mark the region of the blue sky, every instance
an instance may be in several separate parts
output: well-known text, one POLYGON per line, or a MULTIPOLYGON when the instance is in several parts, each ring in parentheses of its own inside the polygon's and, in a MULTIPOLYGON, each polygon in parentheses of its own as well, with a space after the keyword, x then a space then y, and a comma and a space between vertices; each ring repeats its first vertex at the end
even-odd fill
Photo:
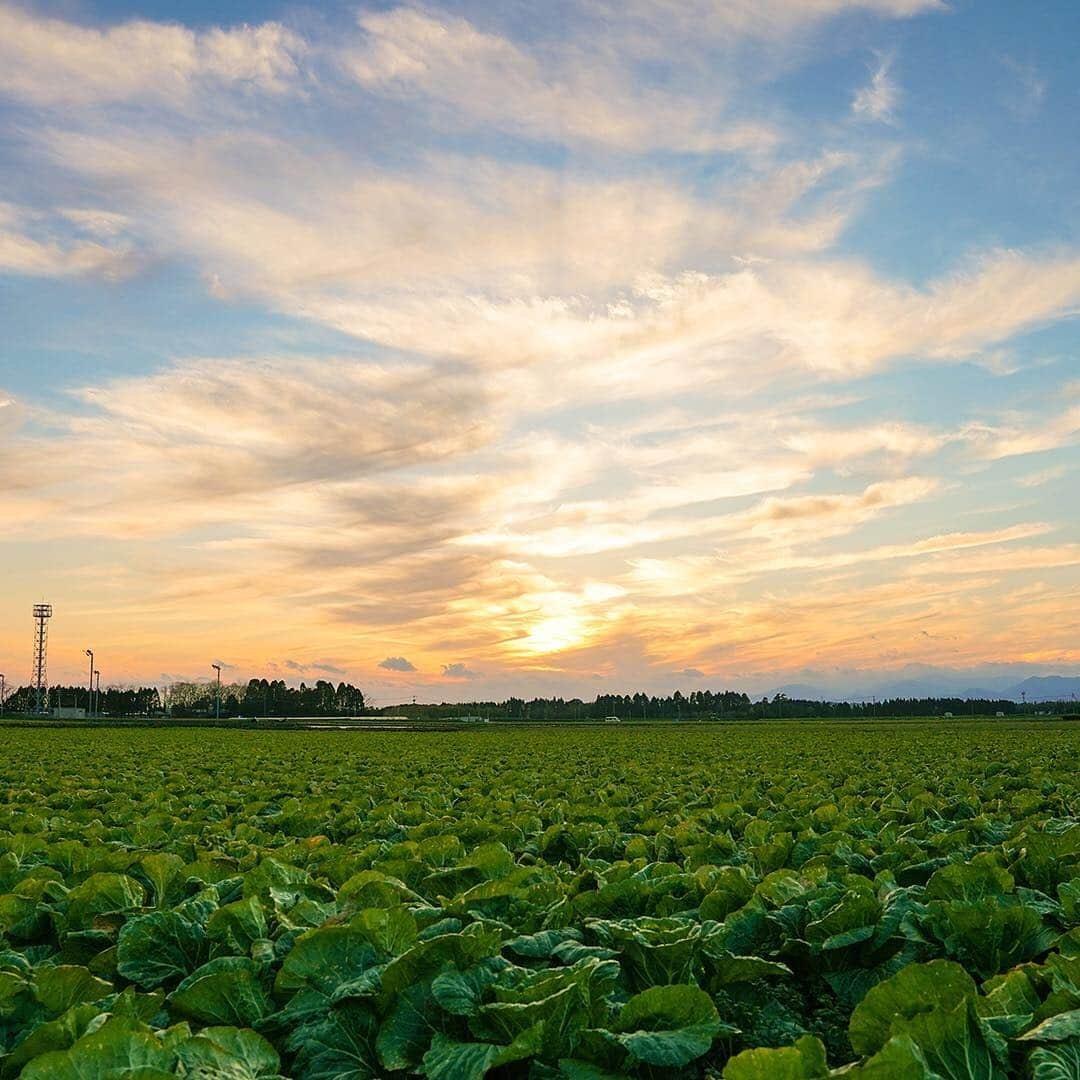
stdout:
POLYGON ((1080 304, 1078 6, 886 0, 564 0, 556 4, 0 4, 0 493, 4 514, 0 665, 24 668, 29 605, 46 594, 56 607, 53 677, 77 679, 84 644, 95 643, 116 681, 198 677, 218 658, 238 677, 277 670, 295 679, 329 664, 384 698, 772 685, 794 677, 862 680, 927 665, 973 673, 1076 672, 1080 531, 1074 499, 1080 425, 1076 313, 1080 304))

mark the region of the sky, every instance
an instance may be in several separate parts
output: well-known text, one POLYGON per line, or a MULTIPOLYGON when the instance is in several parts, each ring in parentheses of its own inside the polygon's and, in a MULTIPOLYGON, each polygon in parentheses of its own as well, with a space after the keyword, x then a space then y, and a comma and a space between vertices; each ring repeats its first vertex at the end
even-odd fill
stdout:
POLYGON ((1080 5, 1064 0, 583 0, 328 4, 82 0, 0 3, 0 665, 10 685, 30 681, 33 603, 51 601, 50 681, 80 681, 90 646, 107 685, 224 677, 351 680, 377 703, 731 686, 742 688, 942 670, 967 678, 1080 673, 1080 333, 1080 84, 1075 71, 1080 5))

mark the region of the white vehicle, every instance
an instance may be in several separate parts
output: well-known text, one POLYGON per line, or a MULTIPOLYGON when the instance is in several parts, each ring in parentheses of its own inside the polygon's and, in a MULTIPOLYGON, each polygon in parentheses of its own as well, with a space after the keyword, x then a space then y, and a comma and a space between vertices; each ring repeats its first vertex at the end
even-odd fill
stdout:
POLYGON ((609 716, 604 718, 605 723, 613 724, 617 724, 621 723, 620 717, 614 716, 609 716))

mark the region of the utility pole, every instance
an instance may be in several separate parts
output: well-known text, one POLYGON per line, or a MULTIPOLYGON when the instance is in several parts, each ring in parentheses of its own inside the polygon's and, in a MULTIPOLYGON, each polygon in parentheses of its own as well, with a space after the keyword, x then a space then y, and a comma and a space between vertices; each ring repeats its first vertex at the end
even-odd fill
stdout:
POLYGON ((215 714, 215 719, 219 721, 220 717, 221 685, 221 665, 214 662, 211 666, 216 672, 215 714))
POLYGON ((95 669, 94 673, 95 679, 95 713, 100 715, 100 671, 95 669))
POLYGON ((0 718, 3 717, 5 694, 5 675, 0 672, 0 718))
POLYGON ((94 655, 93 650, 86 648, 85 653, 89 658, 89 673, 88 696, 88 716, 92 719, 94 714, 93 705, 94 666, 94 655))

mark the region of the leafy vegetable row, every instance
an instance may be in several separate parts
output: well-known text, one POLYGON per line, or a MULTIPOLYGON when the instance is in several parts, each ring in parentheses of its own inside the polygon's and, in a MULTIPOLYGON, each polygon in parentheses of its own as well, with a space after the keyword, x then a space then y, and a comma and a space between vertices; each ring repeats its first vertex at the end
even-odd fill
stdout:
POLYGON ((992 729, 860 729, 805 727, 666 732, 516 732, 429 736, 163 732, 8 732, 0 783, 0 1077, 151 1080, 156 1077, 325 1080, 416 1074, 434 1077, 682 1075, 996 1078, 1029 1072, 1040 1080, 1080 1075, 1080 834, 1071 761, 1080 740, 1067 728, 1045 729, 1038 744, 992 729))

